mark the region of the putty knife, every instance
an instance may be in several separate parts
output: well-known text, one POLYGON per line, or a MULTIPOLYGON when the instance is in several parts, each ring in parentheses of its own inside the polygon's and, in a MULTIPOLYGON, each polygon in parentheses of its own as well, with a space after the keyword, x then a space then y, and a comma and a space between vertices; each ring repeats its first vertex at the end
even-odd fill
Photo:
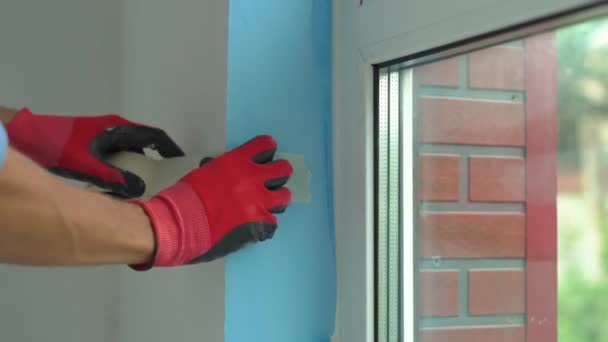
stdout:
MULTIPOLYGON (((147 199, 167 187, 172 185, 189 172, 198 167, 201 159, 188 156, 156 160, 137 153, 129 152, 121 152, 113 155, 107 159, 107 162, 122 169, 127 170, 137 175, 143 179, 146 185, 146 191, 140 198, 147 199)), ((309 183, 311 174, 305 163, 304 156, 299 154, 285 153, 276 153, 275 159, 285 159, 290 161, 295 172, 286 185, 292 190, 293 202, 308 203, 310 199, 309 183)), ((91 185, 85 185, 88 189, 102 190, 91 185)))

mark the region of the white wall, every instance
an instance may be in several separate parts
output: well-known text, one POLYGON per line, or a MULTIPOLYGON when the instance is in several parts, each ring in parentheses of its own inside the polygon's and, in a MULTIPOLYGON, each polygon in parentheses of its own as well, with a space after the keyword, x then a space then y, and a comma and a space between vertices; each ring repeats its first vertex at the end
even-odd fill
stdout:
POLYGON ((129 117, 166 129, 189 154, 200 154, 209 150, 219 152, 225 148, 226 106, 227 0, 177 0, 173 1, 157 0, 128 0, 123 2, 122 63, 122 111, 129 117))
MULTIPOLYGON (((33 111, 48 113, 84 114, 123 113, 131 119, 165 128, 188 153, 202 155, 223 150, 225 145, 227 1, 165 0, 74 0, 32 1, 4 1, 0 6, 0 104, 15 106, 29 105, 33 111)), ((36 269, 0 266, 0 339, 8 341, 89 342, 124 341, 223 341, 224 317, 224 264, 220 262, 171 270, 158 270, 142 273, 132 271, 125 266, 81 269, 36 269)))
POLYGON ((363 5, 359 7, 359 1, 347 0, 334 0, 334 118, 333 126, 335 213, 338 273, 339 313, 336 335, 344 342, 372 341, 372 330, 370 324, 373 304, 370 292, 373 285, 372 252, 373 207, 372 130, 372 64, 411 54, 485 32, 588 2, 584 0, 519 0, 509 1, 467 0, 455 1, 433 0, 363 0, 363 5), (361 186, 363 179, 366 186, 361 186))
MULTIPOLYGON (((120 0, 55 0, 51 1, 3 1, 0 8, 0 103, 15 106, 29 105, 34 111, 65 113, 104 113, 120 110, 120 72, 118 68, 120 57, 120 33, 121 29, 120 0)), ((0 266, 0 339, 4 341, 102 342, 115 340, 118 294, 119 268, 71 269, 36 269, 0 266)))
POLYGON ((31 106, 33 111, 65 113, 102 113, 120 110, 120 68, 120 37, 122 24, 120 14, 120 0, 58 0, 56 1, 3 1, 0 5, 0 80, 0 103, 17 106, 26 105, 31 106))
MULTIPOLYGON (((173 0, 126 0, 123 4, 122 14, 123 18, 121 74, 122 88, 122 111, 129 118, 166 129, 188 154, 204 156, 223 151, 226 143, 225 103, 226 91, 227 1, 173 0)), ((212 263, 177 269, 161 269, 139 274, 125 268, 121 273, 119 341, 170 341, 224 341, 224 262, 220 260, 212 263)))

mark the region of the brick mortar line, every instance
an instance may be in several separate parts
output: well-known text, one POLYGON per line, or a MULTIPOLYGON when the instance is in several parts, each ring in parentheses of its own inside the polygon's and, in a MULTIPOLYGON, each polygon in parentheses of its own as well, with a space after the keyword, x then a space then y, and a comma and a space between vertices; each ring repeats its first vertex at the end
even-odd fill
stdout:
POLYGON ((525 104, 525 92, 521 91, 503 91, 487 89, 466 89, 445 87, 429 86, 420 86, 416 94, 417 97, 421 97, 443 99, 448 99, 495 102, 521 104, 525 104))
POLYGON ((490 269, 503 270, 526 270, 526 258, 445 258, 441 258, 438 265, 434 264, 434 258, 418 258, 418 270, 466 270, 490 269))
POLYGON ((466 213, 475 212, 486 213, 490 212, 507 213, 525 213, 525 203, 503 203, 481 202, 422 202, 420 213, 444 213, 448 212, 459 213, 466 213))
POLYGON ((489 266, 489 265, 482 267, 471 267, 463 266, 451 265, 448 267, 443 268, 440 266, 437 267, 433 266, 423 266, 419 267, 419 271, 461 271, 465 272, 478 270, 503 271, 525 271, 527 267, 523 267, 503 266, 499 265, 489 266))
POLYGON ((468 54, 464 54, 460 56, 459 57, 458 64, 459 86, 458 88, 462 90, 467 90, 469 85, 469 73, 468 54))
POLYGON ((466 154, 468 157, 472 155, 504 157, 525 157, 525 147, 513 147, 491 146, 469 145, 441 144, 434 144, 420 143, 418 147, 418 154, 466 154))
POLYGON ((526 320, 526 314, 520 315, 504 315, 482 316, 471 316, 466 318, 456 317, 430 317, 420 318, 420 328, 423 329, 448 328, 454 328, 461 327, 465 328, 470 327, 488 326, 505 327, 516 327, 525 326, 526 320))
POLYGON ((524 40, 521 39, 515 40, 501 44, 498 46, 518 48, 522 48, 523 49, 525 47, 524 42, 524 40))
POLYGON ((459 289, 458 293, 459 313, 459 317, 463 318, 467 318, 469 317, 468 313, 469 309, 469 284, 468 269, 459 269, 459 289))

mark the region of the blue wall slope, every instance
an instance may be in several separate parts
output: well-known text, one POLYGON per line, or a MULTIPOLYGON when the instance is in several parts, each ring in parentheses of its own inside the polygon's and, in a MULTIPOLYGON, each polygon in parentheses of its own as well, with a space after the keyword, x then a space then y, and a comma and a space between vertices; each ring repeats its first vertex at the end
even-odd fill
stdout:
POLYGON ((280 224, 273 240, 259 244, 228 257, 226 267, 226 307, 225 342, 295 342, 328 341, 333 332, 336 300, 336 274, 332 203, 331 162, 331 29, 331 0, 229 0, 228 54, 227 142, 230 149, 259 134, 271 134, 278 140, 280 151, 303 154, 312 173, 311 182, 312 200, 307 204, 294 204, 280 219, 280 224))

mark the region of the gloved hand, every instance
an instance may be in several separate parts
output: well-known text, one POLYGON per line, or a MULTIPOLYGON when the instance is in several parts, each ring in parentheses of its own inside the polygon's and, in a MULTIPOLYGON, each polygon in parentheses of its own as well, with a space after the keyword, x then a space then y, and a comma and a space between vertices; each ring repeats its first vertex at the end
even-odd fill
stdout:
POLYGON ((274 214, 282 213, 291 202, 291 191, 284 186, 293 171, 289 162, 285 160, 273 160, 277 145, 271 136, 260 136, 208 162, 187 174, 174 185, 162 191, 146 202, 136 199, 132 200, 143 207, 150 218, 155 232, 156 248, 153 260, 144 265, 132 266, 136 269, 144 270, 154 266, 171 266, 209 261, 237 250, 247 244, 268 239, 272 237, 277 227, 277 219, 274 214))
POLYGON ((22 108, 6 127, 12 146, 52 172, 60 176, 90 183, 124 197, 138 197, 145 192, 145 184, 138 176, 128 171, 119 169, 103 161, 109 154, 124 151, 143 153, 143 147, 155 148, 163 157, 183 156, 183 152, 165 132, 159 129, 131 122, 117 115, 109 115, 90 117, 77 117, 33 114, 28 108, 22 108))

